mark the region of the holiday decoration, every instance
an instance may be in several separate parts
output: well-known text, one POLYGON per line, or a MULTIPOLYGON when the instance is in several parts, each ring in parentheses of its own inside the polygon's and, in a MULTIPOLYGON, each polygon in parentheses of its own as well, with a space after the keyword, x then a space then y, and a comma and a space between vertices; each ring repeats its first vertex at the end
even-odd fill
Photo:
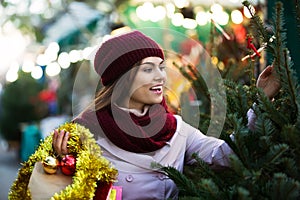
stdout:
MULTIPOLYGON (((260 54, 259 53, 261 52, 267 47, 268 43, 266 42, 263 43, 260 48, 256 49, 252 43, 250 45, 250 41, 249 37, 250 37, 252 42, 253 38, 250 36, 248 36, 247 39, 247 48, 253 49, 254 51, 254 53, 250 55, 248 55, 242 58, 241 61, 244 61, 250 58, 252 59, 256 56, 260 57, 260 54)), ((269 42, 270 43, 274 41, 274 39, 275 39, 277 38, 273 35, 274 36, 270 37, 269 42)))
POLYGON ((247 37, 247 48, 254 51, 256 56, 261 57, 260 53, 259 53, 253 43, 253 36, 249 35, 247 37))
POLYGON ((56 173, 57 170, 59 165, 59 161, 55 158, 51 156, 47 156, 45 160, 43 162, 43 168, 45 172, 49 174, 53 174, 56 173))
MULTIPOLYGON (((66 123, 57 129, 60 130, 64 130, 70 133, 70 137, 68 141, 68 147, 69 153, 73 155, 66 158, 64 163, 70 163, 71 169, 65 170, 65 172, 70 173, 75 169, 75 173, 72 177, 72 184, 68 185, 64 190, 54 194, 51 198, 52 200, 57 199, 91 199, 94 197, 99 181, 103 184, 111 185, 116 179, 117 171, 106 158, 101 155, 101 149, 88 129, 83 126, 76 123, 66 123), (75 156, 76 158, 76 165, 75 162, 75 156)), ((8 196, 8 199, 13 200, 18 199, 31 200, 31 194, 28 185, 32 173, 36 163, 47 161, 46 170, 48 170, 49 163, 54 164, 54 160, 48 156, 55 157, 55 153, 52 147, 52 139, 54 132, 52 132, 49 136, 45 138, 36 151, 36 152, 29 157, 28 161, 24 162, 18 173, 18 177, 13 183, 8 196)), ((48 174, 49 178, 54 175, 48 174)))
POLYGON ((67 175, 71 176, 69 175, 74 175, 76 168, 76 158, 72 155, 67 155, 63 157, 60 163, 61 170, 63 174, 67 175))

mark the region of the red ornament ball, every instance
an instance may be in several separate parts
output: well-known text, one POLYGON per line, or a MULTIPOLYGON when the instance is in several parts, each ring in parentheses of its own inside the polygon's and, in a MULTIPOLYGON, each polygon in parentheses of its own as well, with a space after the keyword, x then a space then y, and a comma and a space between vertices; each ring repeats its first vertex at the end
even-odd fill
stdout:
POLYGON ((60 164, 62 173, 69 176, 75 175, 74 174, 76 170, 76 158, 72 155, 66 155, 66 156, 62 158, 60 164))

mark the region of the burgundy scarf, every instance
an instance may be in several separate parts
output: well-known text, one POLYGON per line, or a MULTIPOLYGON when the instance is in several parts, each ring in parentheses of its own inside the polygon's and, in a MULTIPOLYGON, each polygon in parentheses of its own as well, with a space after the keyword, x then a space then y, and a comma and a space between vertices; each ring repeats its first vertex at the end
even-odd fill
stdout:
POLYGON ((125 111, 114 105, 109 105, 101 109, 96 112, 97 118, 105 134, 111 142, 120 148, 130 152, 141 153, 145 153, 157 150, 161 148, 171 139, 174 134, 176 130, 176 120, 173 114, 169 113, 164 99, 161 104, 155 104, 151 106, 145 115, 141 117, 139 117, 127 111, 125 111))

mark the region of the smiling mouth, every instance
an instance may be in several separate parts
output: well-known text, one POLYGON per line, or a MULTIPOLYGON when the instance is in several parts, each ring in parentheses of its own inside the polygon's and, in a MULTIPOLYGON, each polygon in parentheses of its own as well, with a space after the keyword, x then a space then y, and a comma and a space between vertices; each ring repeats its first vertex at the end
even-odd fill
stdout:
POLYGON ((156 93, 162 93, 163 87, 161 86, 153 86, 155 87, 151 87, 150 90, 155 92, 156 93))

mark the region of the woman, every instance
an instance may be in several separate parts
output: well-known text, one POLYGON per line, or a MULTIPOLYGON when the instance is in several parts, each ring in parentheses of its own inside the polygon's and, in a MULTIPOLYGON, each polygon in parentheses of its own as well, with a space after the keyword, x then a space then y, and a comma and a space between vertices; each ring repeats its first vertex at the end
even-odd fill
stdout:
MULTIPOLYGON (((124 200, 131 199, 177 199, 178 191, 173 181, 150 166, 154 163, 159 163, 166 166, 172 166, 181 171, 184 165, 193 163, 192 154, 197 153, 201 159, 213 166, 225 167, 229 166, 228 155, 233 154, 230 148, 223 140, 206 136, 197 129, 184 122, 180 116, 169 113, 163 95, 163 91, 166 80, 166 75, 164 59, 164 53, 157 43, 137 30, 111 38, 103 43, 97 51, 94 64, 96 72, 100 75, 103 87, 96 97, 93 105, 88 108, 78 117, 74 121, 83 125, 90 129, 102 149, 104 156, 113 163, 119 172, 118 181, 114 184, 122 187, 122 196, 124 200)), ((53 145, 57 154, 67 154, 68 133, 55 131, 53 145)), ((265 73, 262 77, 261 85, 268 90, 268 95, 273 95, 279 89, 267 87, 269 81, 274 82, 272 73, 265 73)))

